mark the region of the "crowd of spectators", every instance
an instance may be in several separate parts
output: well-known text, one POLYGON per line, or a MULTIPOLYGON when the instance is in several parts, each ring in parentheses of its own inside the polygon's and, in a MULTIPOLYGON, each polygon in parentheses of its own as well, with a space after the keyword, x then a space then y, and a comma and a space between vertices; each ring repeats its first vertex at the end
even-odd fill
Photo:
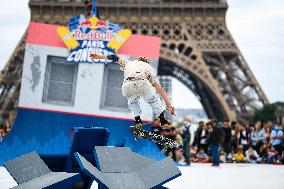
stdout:
POLYGON ((159 128, 159 122, 155 121, 153 129, 153 132, 164 135, 164 136, 178 141, 184 145, 177 149, 167 149, 166 153, 181 165, 188 165, 192 162, 206 163, 211 162, 213 166, 219 166, 219 163, 257 163, 280 164, 284 164, 284 143, 283 126, 278 123, 266 122, 262 123, 258 121, 252 124, 243 124, 236 122, 210 120, 206 122, 201 121, 196 125, 192 123, 186 116, 181 124, 169 130, 163 130, 159 128))
POLYGON ((16 114, 15 107, 18 101, 19 97, 19 95, 21 80, 20 80, 22 72, 22 65, 24 58, 25 41, 25 37, 23 37, 20 42, 14 54, 0 73, 0 142, 2 142, 3 138, 8 135, 12 128, 13 123, 15 119, 16 114))

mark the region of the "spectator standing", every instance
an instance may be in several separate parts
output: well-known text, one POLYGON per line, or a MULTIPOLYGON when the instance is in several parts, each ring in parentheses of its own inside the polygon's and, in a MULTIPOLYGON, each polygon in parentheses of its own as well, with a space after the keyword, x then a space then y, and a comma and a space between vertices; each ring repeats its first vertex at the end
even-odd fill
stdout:
POLYGON ((197 146, 198 149, 199 138, 198 137, 198 133, 200 133, 203 128, 205 124, 203 121, 200 121, 198 125, 198 127, 195 132, 195 138, 194 136, 193 146, 197 146))
POLYGON ((231 145, 230 143, 231 147, 231 150, 235 151, 237 150, 239 138, 238 139, 239 135, 239 126, 237 122, 233 121, 231 124, 231 145))
POLYGON ((249 142, 250 134, 246 129, 245 127, 241 125, 240 127, 239 138, 239 144, 243 146, 243 150, 245 151, 248 150, 249 142))
POLYGON ((213 162, 212 166, 219 166, 220 162, 220 155, 219 153, 220 145, 223 141, 224 137, 224 132, 222 128, 217 126, 217 124, 213 122, 212 125, 212 132, 210 133, 209 140, 210 147, 211 153, 213 157, 212 162, 213 162))
POLYGON ((230 154, 231 148, 231 135, 232 135, 231 131, 231 127, 229 126, 229 122, 228 120, 224 120, 223 124, 224 138, 223 147, 225 154, 225 156, 228 156, 229 152, 230 154))
POLYGON ((208 144, 209 132, 207 128, 208 127, 208 123, 205 124, 200 124, 200 126, 198 130, 196 132, 196 136, 197 150, 199 153, 200 149, 202 149, 206 152, 204 153, 208 153, 208 144))
POLYGON ((249 136, 248 141, 250 147, 251 145, 251 134, 252 130, 251 129, 253 126, 253 124, 251 128, 251 125, 248 123, 246 123, 245 125, 245 129, 247 132, 248 134, 249 132, 249 136))
POLYGON ((184 123, 182 127, 182 131, 183 145, 184 154, 185 160, 188 165, 190 165, 190 149, 193 143, 194 137, 194 132, 192 127, 191 129, 191 123, 189 118, 185 117, 184 118, 184 123))
POLYGON ((257 152, 250 146, 246 152, 245 151, 247 161, 250 163, 256 163, 259 158, 259 156, 257 152))
POLYGON ((262 129, 261 128, 259 122, 256 122, 255 125, 255 127, 251 134, 252 145, 255 150, 259 153, 260 146, 263 144, 264 144, 265 136, 264 130, 262 129))
POLYGON ((277 151, 279 156, 283 155, 282 154, 282 150, 283 136, 283 131, 281 125, 276 124, 274 129, 272 130, 271 135, 271 143, 272 147, 274 147, 276 151, 277 151))

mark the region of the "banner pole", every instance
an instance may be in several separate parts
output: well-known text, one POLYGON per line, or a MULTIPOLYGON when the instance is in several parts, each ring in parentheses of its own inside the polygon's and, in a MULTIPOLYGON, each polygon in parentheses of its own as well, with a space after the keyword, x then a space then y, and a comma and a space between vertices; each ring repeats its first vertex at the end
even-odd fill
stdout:
POLYGON ((96 0, 92 0, 92 12, 91 13, 92 17, 97 17, 97 11, 96 4, 96 0))

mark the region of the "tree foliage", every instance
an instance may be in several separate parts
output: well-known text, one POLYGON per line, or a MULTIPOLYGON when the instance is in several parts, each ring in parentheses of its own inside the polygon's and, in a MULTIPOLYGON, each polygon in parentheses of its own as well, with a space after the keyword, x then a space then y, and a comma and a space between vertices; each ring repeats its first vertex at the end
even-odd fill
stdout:
POLYGON ((276 111, 279 106, 280 106, 284 107, 284 102, 278 102, 270 104, 265 104, 262 109, 257 110, 254 115, 254 121, 259 121, 263 122, 268 121, 276 121, 276 111))

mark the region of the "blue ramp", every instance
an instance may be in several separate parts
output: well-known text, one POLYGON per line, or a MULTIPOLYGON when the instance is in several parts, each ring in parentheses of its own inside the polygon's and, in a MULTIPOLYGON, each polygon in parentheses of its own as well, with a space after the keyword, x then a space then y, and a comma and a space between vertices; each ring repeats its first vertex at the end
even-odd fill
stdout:
POLYGON ((78 172, 79 168, 74 156, 74 152, 80 152, 90 163, 95 163, 95 159, 93 153, 95 146, 106 146, 109 136, 109 131, 105 128, 101 127, 83 128, 79 128, 75 127, 73 132, 68 154, 41 154, 41 157, 44 161, 49 167, 53 171, 63 171, 71 173, 78 172))
POLYGON ((132 151, 155 160, 163 159, 165 156, 156 145, 152 142, 142 139, 137 142, 133 138, 132 134, 128 131, 128 127, 134 123, 130 120, 126 120, 110 118, 91 116, 87 116, 57 112, 50 112, 37 110, 19 109, 17 113, 17 117, 12 130, 0 145, 0 150, 1 154, 0 159, 0 166, 4 162, 35 150, 38 154, 45 155, 45 154, 52 155, 64 155, 68 156, 71 143, 70 134, 71 129, 75 127, 102 127, 107 128, 110 132, 108 143, 109 146, 124 146, 129 147, 132 151))

